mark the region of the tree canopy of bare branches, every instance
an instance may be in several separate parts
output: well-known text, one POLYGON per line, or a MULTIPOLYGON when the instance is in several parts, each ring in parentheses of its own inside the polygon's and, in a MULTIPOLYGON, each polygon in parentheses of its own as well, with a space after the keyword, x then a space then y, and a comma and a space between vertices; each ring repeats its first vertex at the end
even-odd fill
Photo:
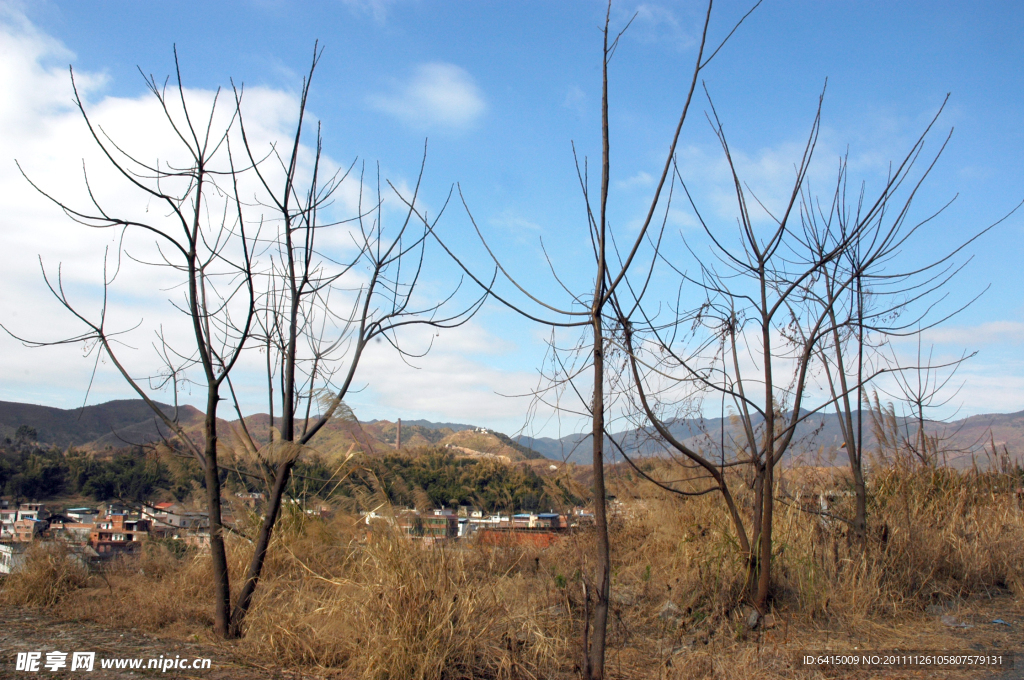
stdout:
POLYGON ((204 466, 215 598, 215 632, 223 637, 241 636, 294 463, 331 418, 353 418, 345 401, 369 342, 383 338, 404 358, 420 356, 430 347, 409 348, 400 340, 402 329, 418 324, 447 329, 467 322, 487 297, 484 293, 455 308, 458 285, 440 301, 423 301, 417 294, 437 216, 429 216, 417 205, 426 156, 411 196, 388 184, 397 213, 386 209, 381 178, 368 189, 364 166, 353 180, 353 165, 328 172, 319 125, 310 155, 304 145, 309 89, 322 51, 317 46, 299 98, 295 132, 285 148, 259 149, 244 121, 244 87, 234 86, 226 104, 219 89, 206 109, 190 100, 177 63, 173 88, 148 77, 147 84, 186 161, 146 163, 142 153, 128 151, 92 120, 80 97, 75 99, 92 139, 129 190, 164 208, 130 216, 115 214, 94 197, 88 172, 84 177, 92 205, 77 207, 32 184, 75 221, 90 228, 121 230, 119 246, 104 269, 102 306, 94 317, 83 311, 58 274, 43 271, 46 284, 62 306, 85 326, 85 332, 56 342, 24 341, 35 346, 84 342, 99 357, 106 357, 176 440, 177 447, 186 450, 204 466), (192 331, 185 342, 158 328, 154 345, 161 368, 148 376, 131 372, 122 358, 129 348, 119 339, 130 330, 107 327, 108 297, 124 259, 170 271, 176 293, 170 302, 192 331), (217 455, 225 446, 225 433, 218 432, 218 405, 229 399, 238 415, 238 428, 226 439, 261 465, 268 483, 268 504, 253 543, 254 552, 239 595, 232 608, 221 508, 221 469, 217 455), (264 353, 271 436, 263 440, 249 432, 232 376, 246 354, 264 353), (163 412, 153 394, 167 388, 177 404, 179 391, 187 384, 202 384, 206 393, 202 441, 196 442, 174 413, 163 412), (355 216, 332 220, 339 189, 346 180, 359 183, 355 216), (137 234, 155 239, 155 259, 140 258, 124 249, 125 238, 137 234), (331 247, 320 247, 328 231, 339 236, 331 247))

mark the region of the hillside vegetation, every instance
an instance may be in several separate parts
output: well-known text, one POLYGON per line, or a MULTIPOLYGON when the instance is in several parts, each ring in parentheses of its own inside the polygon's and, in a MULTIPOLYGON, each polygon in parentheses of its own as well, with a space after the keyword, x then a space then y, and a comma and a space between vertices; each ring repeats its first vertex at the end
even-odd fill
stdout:
MULTIPOLYGON (((473 458, 442 447, 427 446, 367 455, 359 452, 350 458, 323 455, 315 450, 306 451, 298 461, 287 492, 290 498, 302 501, 323 500, 352 512, 378 508, 382 505, 428 509, 441 506, 471 505, 485 511, 564 510, 582 502, 582 493, 567 472, 560 476, 520 463, 510 463, 496 458, 473 458)), ((127 501, 184 500, 199 496, 206 483, 201 470, 193 458, 164 446, 146 449, 139 447, 105 455, 70 448, 66 451, 25 440, 0 445, 0 492, 11 498, 41 500, 72 496, 91 497, 94 501, 117 500, 127 501)), ((261 467, 253 462, 226 449, 221 481, 226 492, 267 492, 261 467)))

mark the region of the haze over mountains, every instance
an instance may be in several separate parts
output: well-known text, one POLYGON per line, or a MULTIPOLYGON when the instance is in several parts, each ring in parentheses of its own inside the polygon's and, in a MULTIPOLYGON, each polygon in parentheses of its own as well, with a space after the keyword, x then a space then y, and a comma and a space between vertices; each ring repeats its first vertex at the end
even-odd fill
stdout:
MULTIPOLYGON (((63 409, 11 402, 0 402, 0 436, 13 439, 18 426, 34 428, 38 442, 64 448, 70 445, 96 451, 101 451, 154 442, 168 436, 167 428, 155 419, 148 406, 141 400, 120 400, 78 409, 63 409)), ((589 465, 591 454, 590 434, 573 434, 558 438, 521 436, 514 438, 466 424, 411 420, 402 422, 402 447, 437 445, 454 447, 454 451, 466 454, 480 453, 504 457, 512 461, 543 458, 589 465)), ((929 434, 945 432, 950 448, 958 451, 948 463, 957 467, 969 466, 974 455, 993 440, 1001 450, 1004 445, 1012 457, 1024 452, 1024 413, 978 415, 951 423, 929 423, 929 434)), ((397 442, 398 424, 381 420, 362 423, 340 420, 332 421, 313 442, 315 448, 326 453, 347 449, 353 444, 372 453, 393 450, 397 442)), ((829 414, 810 416, 798 428, 790 459, 799 457, 817 464, 844 464, 846 456, 839 448, 842 440, 836 416, 829 414)), ((674 437, 717 458, 724 437, 727 458, 740 434, 736 423, 716 418, 703 420, 689 419, 673 421, 669 427, 674 437)), ((631 456, 665 455, 665 448, 645 430, 631 430, 614 435, 617 443, 631 456)), ((190 405, 178 409, 179 422, 189 434, 200 432, 204 414, 190 405)), ((264 413, 245 418, 245 428, 255 440, 266 440, 270 431, 269 417, 264 413)), ((221 420, 220 431, 227 444, 242 431, 238 421, 221 420)), ((876 445, 869 414, 864 414, 865 449, 872 450, 876 445)), ((622 458, 609 442, 606 447, 609 461, 622 458)), ((172 406, 160 405, 169 416, 174 410, 172 406)))
MULTIPOLYGON (((926 432, 945 441, 948 449, 955 452, 947 456, 947 463, 954 467, 962 468, 972 465, 972 456, 980 456, 979 465, 984 462, 985 451, 993 441, 1001 452, 1005 446, 1011 457, 1020 456, 1024 451, 1024 411, 1010 414, 984 414, 948 423, 930 421, 926 422, 926 432)), ((838 419, 834 414, 817 414, 809 417, 798 425, 794 441, 786 457, 791 463, 797 459, 816 465, 846 465, 848 460, 842 445, 842 437, 838 419)), ((711 460, 719 458, 724 440, 727 461, 740 444, 743 436, 740 426, 727 418, 681 419, 669 423, 669 430, 673 437, 690 447, 705 452, 711 460)), ((592 460, 591 434, 574 434, 559 439, 520 437, 521 443, 552 459, 587 464, 592 460)), ((653 436, 652 430, 630 430, 613 435, 616 442, 629 456, 667 455, 667 448, 653 436)), ((875 451, 877 445, 870 413, 864 410, 862 420, 865 452, 875 451)), ((610 460, 622 460, 617 450, 606 437, 606 457, 610 460)), ((897 421, 902 428, 908 424, 900 417, 897 421)), ((916 425, 909 423, 910 433, 916 432, 916 425)))

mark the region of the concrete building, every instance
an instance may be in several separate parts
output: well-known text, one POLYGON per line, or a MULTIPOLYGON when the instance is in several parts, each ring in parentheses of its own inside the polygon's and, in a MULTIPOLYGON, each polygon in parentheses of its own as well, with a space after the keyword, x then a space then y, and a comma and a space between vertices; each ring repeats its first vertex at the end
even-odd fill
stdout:
POLYGON ((97 553, 101 559, 108 559, 123 554, 133 554, 141 551, 142 543, 149 535, 150 521, 143 519, 134 519, 122 514, 115 514, 102 519, 95 524, 89 535, 89 544, 97 553))
POLYGON ((10 574, 20 569, 25 564, 25 555, 28 545, 24 543, 12 543, 6 542, 0 544, 0 574, 10 574))

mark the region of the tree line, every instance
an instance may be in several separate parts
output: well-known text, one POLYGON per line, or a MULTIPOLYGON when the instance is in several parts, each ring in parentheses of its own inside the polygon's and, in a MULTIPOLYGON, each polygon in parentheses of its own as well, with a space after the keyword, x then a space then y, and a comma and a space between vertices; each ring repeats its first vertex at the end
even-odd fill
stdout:
POLYGON ((61 496, 88 496, 98 502, 116 500, 139 502, 149 500, 160 490, 164 490, 180 501, 192 494, 194 477, 176 474, 156 456, 135 452, 122 452, 103 458, 70 448, 66 451, 29 444, 14 447, 8 444, 0 450, 0 488, 6 496, 16 500, 44 500, 61 496))
MULTIPOLYGON (((528 466, 506 464, 499 461, 459 458, 440 448, 418 450, 363 457, 342 471, 314 453, 297 461, 285 497, 304 503, 322 500, 354 512, 373 510, 384 501, 397 507, 417 507, 424 509, 469 505, 486 512, 543 511, 564 511, 583 502, 564 481, 544 479, 528 466)), ((102 456, 74 449, 45 448, 32 443, 7 443, 0 451, 0 490, 11 499, 42 500, 64 496, 87 496, 96 501, 152 502, 154 498, 169 496, 180 503, 202 494, 206 480, 200 468, 189 458, 165 451, 161 454, 139 447, 102 456)), ((266 491, 266 484, 259 467, 240 460, 221 470, 220 486, 226 493, 266 491)))

